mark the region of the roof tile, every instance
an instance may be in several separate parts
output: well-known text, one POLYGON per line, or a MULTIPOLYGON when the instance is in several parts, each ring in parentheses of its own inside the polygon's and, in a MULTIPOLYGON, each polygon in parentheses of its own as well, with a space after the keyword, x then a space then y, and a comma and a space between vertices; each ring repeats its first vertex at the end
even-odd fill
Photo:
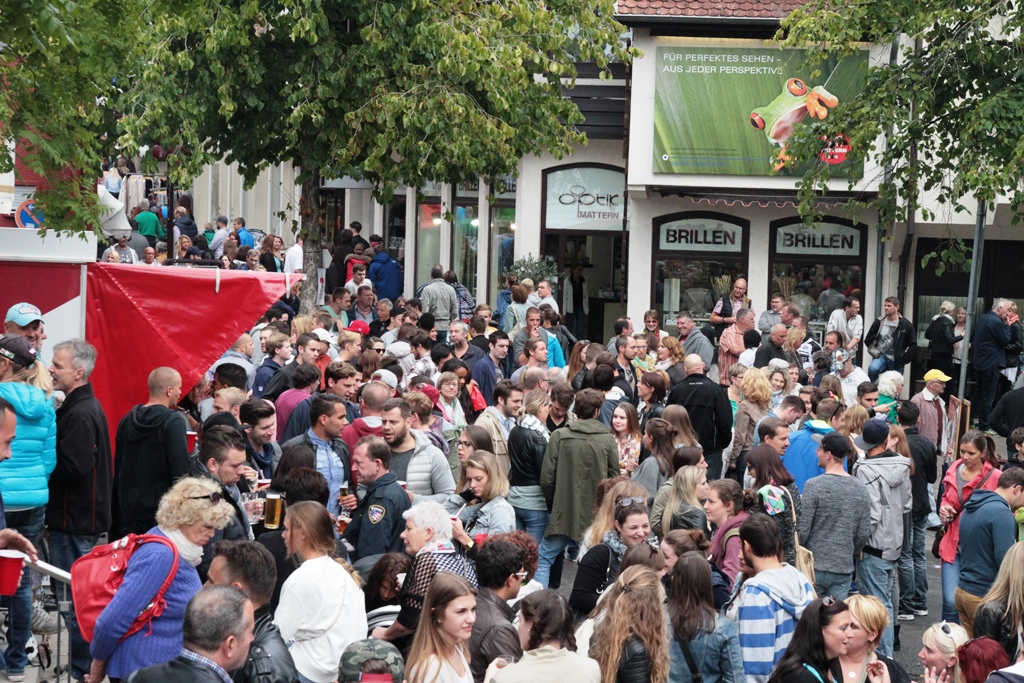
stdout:
POLYGON ((616 13, 620 16, 711 16, 735 18, 782 18, 803 5, 806 0, 618 0, 616 13))

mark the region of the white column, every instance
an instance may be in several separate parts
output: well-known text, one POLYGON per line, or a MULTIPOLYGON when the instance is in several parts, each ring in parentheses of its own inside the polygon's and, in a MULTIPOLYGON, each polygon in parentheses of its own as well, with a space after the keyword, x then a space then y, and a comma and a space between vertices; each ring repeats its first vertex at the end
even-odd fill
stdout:
POLYGON ((477 273, 476 300, 478 304, 492 301, 488 287, 493 280, 490 273, 490 204, 487 198, 491 188, 481 180, 479 185, 477 243, 477 273))
POLYGON ((404 292, 406 296, 411 296, 415 290, 416 234, 418 227, 416 220, 416 202, 417 188, 409 187, 406 194, 406 220, 405 241, 404 292))

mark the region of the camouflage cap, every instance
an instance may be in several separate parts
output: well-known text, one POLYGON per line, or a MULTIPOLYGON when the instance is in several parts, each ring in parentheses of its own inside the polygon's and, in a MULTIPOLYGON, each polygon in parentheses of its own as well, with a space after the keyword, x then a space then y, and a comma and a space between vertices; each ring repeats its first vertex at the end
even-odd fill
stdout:
POLYGON ((367 660, 376 659, 384 660, 392 672, 392 680, 396 683, 400 683, 404 680, 405 672, 404 660, 399 650, 393 645, 386 641, 371 638, 351 643, 342 654, 340 665, 339 683, 357 682, 361 680, 362 666, 367 660))

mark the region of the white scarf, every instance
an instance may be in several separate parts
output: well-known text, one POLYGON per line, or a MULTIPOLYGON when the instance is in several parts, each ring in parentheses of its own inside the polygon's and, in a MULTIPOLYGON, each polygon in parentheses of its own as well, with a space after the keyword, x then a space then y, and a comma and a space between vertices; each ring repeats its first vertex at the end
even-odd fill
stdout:
POLYGON ((159 526, 160 531, 166 535, 176 546, 180 557, 193 567, 197 567, 201 563, 203 554, 203 547, 189 541, 179 529, 168 529, 162 526, 159 526))

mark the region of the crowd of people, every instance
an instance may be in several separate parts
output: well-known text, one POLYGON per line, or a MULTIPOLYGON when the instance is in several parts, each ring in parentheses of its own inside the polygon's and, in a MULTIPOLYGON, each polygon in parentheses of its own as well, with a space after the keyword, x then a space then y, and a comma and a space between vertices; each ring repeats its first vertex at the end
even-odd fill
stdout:
MULTIPOLYGON (((84 681, 306 681, 406 680, 410 683, 513 683, 569 676, 595 683, 825 683, 825 679, 901 683, 910 678, 894 659, 900 621, 928 618, 927 532, 937 527, 934 552, 942 564, 941 621, 926 631, 920 653, 927 683, 980 683, 990 676, 1017 682, 1024 600, 1024 545, 1019 543, 1024 504, 1024 416, 1009 434, 1011 459, 1002 463, 991 436, 976 429, 955 438, 944 397, 953 372, 939 354, 919 393, 903 400, 904 367, 916 350, 915 333, 893 297, 865 334, 857 298, 842 301, 820 346, 799 311, 778 295, 757 323, 740 277, 703 330, 685 310, 676 317, 677 336, 660 329, 658 311, 648 311, 641 331, 621 317, 610 340, 587 340, 559 313, 582 286, 578 280, 558 301, 554 283, 510 280, 496 307, 476 303, 436 264, 428 282, 407 298, 372 268, 380 254, 354 230, 338 243, 352 247, 352 278, 332 290, 321 308, 304 312, 289 292, 192 387, 170 366, 151 371, 145 399, 121 417, 113 439, 89 381, 97 351, 82 338, 57 343, 48 367, 40 356, 46 329, 40 310, 27 301, 9 309, 0 343, 0 459, 0 482, 7 528, 0 542, 27 550, 43 537, 52 563, 67 569, 102 540, 146 534, 88 641, 70 613, 70 677, 84 681), (577 563, 572 586, 561 587, 565 563, 577 563), (867 371, 858 366, 860 346, 871 351, 867 371)), ((29 633, 48 617, 28 572, 9 604, 4 665, 9 681, 23 680, 29 633)), ((973 339, 975 366, 986 331, 1002 340, 1017 319, 1000 299, 973 339)), ((1015 388, 1000 400, 992 415, 1013 425, 1015 388)))

